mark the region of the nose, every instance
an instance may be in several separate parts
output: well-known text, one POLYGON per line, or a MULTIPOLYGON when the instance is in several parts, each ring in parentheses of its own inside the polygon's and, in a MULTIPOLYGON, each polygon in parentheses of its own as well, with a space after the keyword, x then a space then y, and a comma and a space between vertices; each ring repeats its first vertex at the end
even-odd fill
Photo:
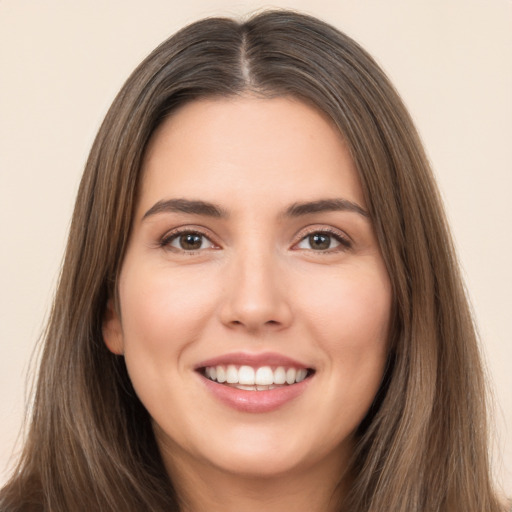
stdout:
POLYGON ((220 319, 222 323, 230 328, 244 329, 249 332, 253 332, 284 329, 292 323, 292 311, 290 302, 289 289, 286 285, 282 271, 274 258, 268 254, 257 254, 254 250, 251 254, 241 253, 232 261, 226 278, 230 281, 226 282, 224 299, 220 309, 220 319))

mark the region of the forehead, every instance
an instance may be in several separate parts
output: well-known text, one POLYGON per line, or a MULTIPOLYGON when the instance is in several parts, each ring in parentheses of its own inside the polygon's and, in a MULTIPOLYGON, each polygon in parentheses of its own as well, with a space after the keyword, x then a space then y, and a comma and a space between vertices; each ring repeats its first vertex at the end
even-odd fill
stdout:
POLYGON ((268 99, 251 96, 195 100, 181 107, 162 123, 151 139, 145 155, 140 199, 145 207, 169 194, 175 197, 191 197, 218 202, 222 197, 234 201, 238 198, 245 201, 279 198, 284 202, 311 200, 336 194, 364 205, 358 174, 342 136, 331 120, 317 109, 295 98, 283 97, 268 99))

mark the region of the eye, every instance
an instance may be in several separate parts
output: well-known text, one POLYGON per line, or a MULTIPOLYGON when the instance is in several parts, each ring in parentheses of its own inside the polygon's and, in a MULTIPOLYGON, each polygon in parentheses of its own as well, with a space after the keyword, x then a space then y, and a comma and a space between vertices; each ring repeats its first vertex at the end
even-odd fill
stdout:
POLYGON ((327 231, 316 231, 310 233, 299 241, 295 248, 322 252, 332 251, 333 249, 350 248, 351 244, 349 240, 340 234, 327 231))
POLYGON ((188 252, 193 252, 216 247, 214 243, 207 237, 202 232, 190 231, 182 231, 169 234, 162 239, 160 245, 165 248, 170 248, 174 250, 188 252))

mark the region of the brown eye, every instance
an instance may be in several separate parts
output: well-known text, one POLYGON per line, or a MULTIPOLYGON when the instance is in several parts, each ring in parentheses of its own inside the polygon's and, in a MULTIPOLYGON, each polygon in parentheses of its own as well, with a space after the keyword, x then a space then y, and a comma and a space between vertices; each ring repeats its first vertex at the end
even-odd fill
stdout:
POLYGON ((184 234, 179 237, 179 244, 181 249, 188 250, 196 250, 200 249, 202 245, 202 241, 203 237, 200 235, 192 233, 187 233, 189 234, 184 234))
POLYGON ((299 249, 303 249, 321 252, 326 252, 345 248, 346 249, 351 247, 351 242, 340 234, 328 232, 329 231, 317 231, 309 234, 299 241, 296 247, 299 249))
POLYGON ((331 244, 331 236, 321 233, 316 233, 308 236, 308 240, 310 247, 314 250, 325 250, 330 248, 331 244))
POLYGON ((189 252, 199 251, 200 250, 213 248, 214 245, 206 236, 198 232, 188 231, 186 232, 177 233, 167 237, 162 241, 161 245, 164 247, 169 247, 175 250, 189 252))

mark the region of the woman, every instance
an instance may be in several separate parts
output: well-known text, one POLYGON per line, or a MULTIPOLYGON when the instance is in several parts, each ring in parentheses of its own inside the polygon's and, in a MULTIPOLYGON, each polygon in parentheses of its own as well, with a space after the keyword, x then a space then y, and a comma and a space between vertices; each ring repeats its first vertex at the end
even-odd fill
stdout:
POLYGON ((396 92, 378 66, 357 44, 320 20, 289 12, 266 12, 241 23, 225 19, 209 19, 191 25, 158 47, 132 74, 114 102, 93 145, 78 194, 62 274, 46 336, 31 426, 17 471, 0 495, 2 510, 264 510, 401 511, 504 510, 492 488, 487 453, 483 378, 474 330, 438 193, 414 127, 396 92))

